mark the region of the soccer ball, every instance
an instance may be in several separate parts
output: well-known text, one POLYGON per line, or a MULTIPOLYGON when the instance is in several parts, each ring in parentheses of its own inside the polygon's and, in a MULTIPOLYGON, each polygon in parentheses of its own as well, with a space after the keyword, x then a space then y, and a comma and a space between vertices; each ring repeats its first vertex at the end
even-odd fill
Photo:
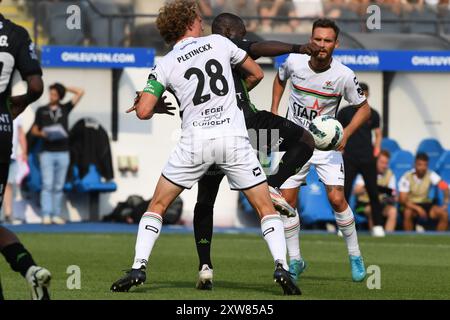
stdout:
POLYGON ((340 144, 342 140, 343 136, 343 128, 339 121, 332 117, 324 115, 325 116, 319 116, 314 119, 309 126, 309 130, 313 136, 315 141, 316 148, 323 151, 335 150, 340 144))

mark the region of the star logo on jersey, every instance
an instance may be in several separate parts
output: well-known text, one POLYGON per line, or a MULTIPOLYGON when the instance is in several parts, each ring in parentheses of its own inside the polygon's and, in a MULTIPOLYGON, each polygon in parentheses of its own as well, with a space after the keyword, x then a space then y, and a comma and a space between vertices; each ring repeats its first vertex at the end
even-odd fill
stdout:
POLYGON ((317 111, 317 115, 320 116, 324 109, 324 107, 320 107, 319 104, 318 99, 316 99, 313 106, 306 106, 307 109, 313 110, 317 111))

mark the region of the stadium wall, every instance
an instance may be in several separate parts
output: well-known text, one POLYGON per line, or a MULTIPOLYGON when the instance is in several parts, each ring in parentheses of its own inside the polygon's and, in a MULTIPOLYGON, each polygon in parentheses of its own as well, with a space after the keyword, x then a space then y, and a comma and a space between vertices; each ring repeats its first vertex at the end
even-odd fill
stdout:
MULTIPOLYGON (((131 105, 136 90, 144 87, 148 74, 148 69, 126 68, 123 72, 119 88, 119 134, 117 142, 111 142, 115 172, 115 180, 118 186, 117 192, 110 194, 102 194, 100 201, 100 211, 102 215, 109 213, 119 201, 124 201, 129 195, 136 194, 148 199, 156 185, 160 172, 176 143, 181 122, 179 116, 156 115, 157 121, 139 121, 136 117, 123 113, 131 105), (139 161, 139 172, 135 175, 129 174, 122 176, 118 170, 117 156, 136 156, 139 161)), ((450 149, 450 141, 444 137, 449 134, 450 109, 445 105, 450 99, 450 78, 447 74, 399 73, 395 78, 392 86, 390 100, 391 109, 390 126, 391 137, 397 139, 403 148, 414 151, 421 139, 431 136, 437 136, 445 148, 450 149)), ((95 118, 100 121, 107 131, 111 134, 111 71, 96 69, 63 69, 49 68, 44 70, 44 79, 46 88, 52 83, 57 81, 67 85, 78 86, 85 89, 86 93, 80 103, 70 116, 70 126, 79 119, 87 116, 95 118)), ((229 190, 228 184, 224 178, 215 209, 215 225, 220 226, 241 226, 243 221, 237 216, 237 193, 229 190)), ((269 67, 265 72, 265 79, 250 94, 255 105, 262 110, 270 110, 272 83, 277 71, 269 67)), ((371 91, 369 103, 382 114, 382 74, 373 72, 362 72, 357 74, 359 80, 369 83, 371 91)), ((88 218, 88 206, 87 197, 82 195, 71 195, 66 211, 75 220, 88 218)), ((197 190, 195 187, 182 193, 184 204, 182 220, 191 225, 197 190)), ((34 111, 49 100, 47 89, 40 100, 33 104, 25 113, 25 128, 29 129, 34 119, 34 111)), ((287 93, 281 102, 280 115, 286 115, 287 93)), ((14 93, 19 93, 25 90, 23 83, 17 83, 14 87, 14 93)), ((348 104, 343 100, 342 107, 348 104)), ((170 97, 171 101, 175 103, 174 99, 170 97)))

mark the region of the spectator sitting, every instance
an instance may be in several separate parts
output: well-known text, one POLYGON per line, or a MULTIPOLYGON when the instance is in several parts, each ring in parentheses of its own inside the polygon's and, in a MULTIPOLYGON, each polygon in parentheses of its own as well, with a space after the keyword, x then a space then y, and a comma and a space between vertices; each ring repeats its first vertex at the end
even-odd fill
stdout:
MULTIPOLYGON (((288 3, 284 0, 261 0, 259 7, 259 16, 267 18, 271 18, 279 16, 283 16, 286 17, 290 15, 291 7, 291 3, 288 3)), ((283 32, 291 32, 291 29, 287 23, 275 23, 270 19, 263 19, 261 22, 260 32, 270 32, 274 31, 283 32)))
MULTIPOLYGON (((223 11, 238 15, 242 17, 255 16, 257 11, 257 0, 236 0, 232 1, 228 1, 223 11)), ((251 20, 245 19, 246 28, 248 32, 255 32, 258 26, 258 21, 253 19, 251 20)))
POLYGON ((49 87, 49 93, 50 101, 48 105, 38 108, 31 133, 36 136, 44 139, 43 146, 43 150, 40 156, 40 166, 42 178, 42 189, 40 197, 41 210, 44 224, 63 224, 66 222, 60 217, 62 204, 63 190, 70 161, 69 151, 68 128, 68 115, 80 100, 84 93, 84 90, 79 88, 65 87, 62 84, 56 83, 49 87), (68 102, 62 105, 61 100, 64 98, 66 91, 74 94, 73 98, 68 102))
POLYGON ((296 32, 303 33, 309 33, 312 28, 313 20, 324 16, 324 10, 322 0, 292 0, 293 4, 293 10, 290 15, 298 18, 304 18, 301 20, 295 20, 291 21, 291 25, 296 32))
POLYGON ((399 186, 400 198, 400 202, 404 208, 403 214, 404 218, 404 231, 413 231, 415 217, 425 220, 429 219, 438 221, 436 231, 446 231, 448 227, 448 214, 447 210, 449 199, 449 193, 448 184, 435 172, 428 169, 429 157, 424 153, 418 153, 415 159, 415 168, 404 174, 400 180, 399 186), (429 193, 433 185, 444 191, 444 204, 440 207, 429 198, 429 193))
POLYGON ((342 14, 342 10, 346 7, 346 3, 345 0, 330 0, 325 2, 324 3, 324 11, 327 17, 327 18, 334 19, 338 19, 340 18, 342 14))
MULTIPOLYGON (((379 191, 380 202, 382 206, 382 214, 385 219, 385 231, 395 231, 397 217, 396 196, 396 179, 394 174, 389 168, 390 153, 385 150, 381 150, 377 159, 377 174, 378 172, 377 180, 379 191)), ((372 229, 373 224, 371 211, 371 207, 369 201, 369 197, 365 188, 364 178, 359 174, 355 182, 354 193, 357 197, 357 205, 356 212, 361 213, 367 216, 369 223, 369 228, 372 229)))

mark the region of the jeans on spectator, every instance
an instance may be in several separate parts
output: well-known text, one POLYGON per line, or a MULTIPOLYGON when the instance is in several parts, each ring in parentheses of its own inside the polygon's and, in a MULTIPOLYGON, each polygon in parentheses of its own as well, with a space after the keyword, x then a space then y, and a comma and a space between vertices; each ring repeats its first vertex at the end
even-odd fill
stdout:
POLYGON ((61 212, 63 196, 63 189, 66 179, 67 172, 70 161, 69 151, 57 152, 51 152, 45 151, 40 154, 40 164, 42 179, 42 187, 40 199, 42 215, 43 217, 52 215, 55 216, 59 216, 61 212))

